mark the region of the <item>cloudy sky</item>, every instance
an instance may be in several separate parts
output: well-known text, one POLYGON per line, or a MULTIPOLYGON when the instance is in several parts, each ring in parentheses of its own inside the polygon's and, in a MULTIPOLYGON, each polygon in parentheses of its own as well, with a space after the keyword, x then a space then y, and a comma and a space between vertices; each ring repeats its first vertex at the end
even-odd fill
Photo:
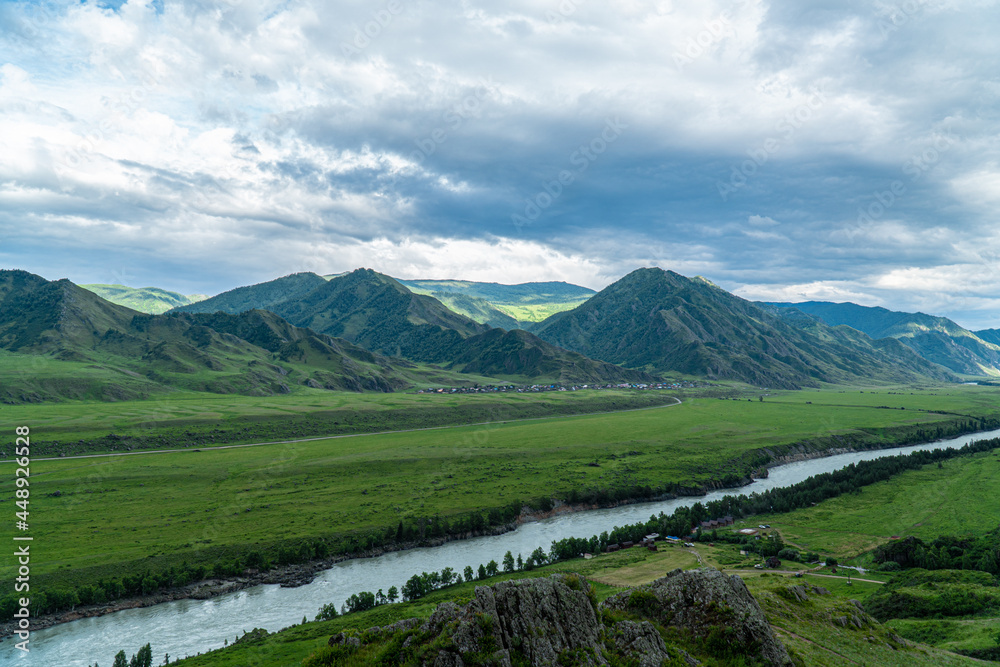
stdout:
POLYGON ((718 0, 514 0, 502 3, 424 0, 335 1, 213 0, 86 2, 0 3, 0 267, 23 268, 53 279, 163 287, 187 293, 212 293, 298 271, 337 272, 365 265, 401 278, 461 278, 507 282, 561 279, 599 289, 640 265, 705 276, 748 299, 841 300, 948 315, 973 328, 1000 326, 1000 75, 997 65, 997 1, 718 0))

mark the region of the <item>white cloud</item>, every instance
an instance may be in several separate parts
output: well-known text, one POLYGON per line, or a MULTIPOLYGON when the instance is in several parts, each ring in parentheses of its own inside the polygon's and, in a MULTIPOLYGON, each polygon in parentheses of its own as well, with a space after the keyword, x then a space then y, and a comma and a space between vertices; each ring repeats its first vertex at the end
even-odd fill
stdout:
MULTIPOLYGON (((988 279, 1000 179, 995 109, 1000 97, 988 58, 997 26, 984 9, 997 2, 935 4, 884 36, 871 5, 854 2, 818 6, 785 0, 575 3, 573 12, 554 0, 514 0, 499 7, 409 2, 354 55, 343 52, 383 5, 357 1, 249 0, 205 4, 194 0, 154 4, 132 0, 115 12, 93 2, 67 3, 32 28, 0 36, 6 60, 0 71, 0 231, 7 247, 63 247, 70 278, 76 265, 82 276, 109 247, 137 271, 156 264, 156 272, 136 279, 149 284, 183 273, 209 292, 273 270, 341 270, 367 265, 403 277, 457 277, 509 281, 564 279, 599 288, 637 266, 660 266, 690 275, 700 273, 758 298, 851 300, 900 306, 917 303, 945 312, 983 312, 993 304, 988 279), (608 116, 620 116, 628 127, 522 235, 508 222, 518 205, 565 169, 577 148, 591 141, 608 116), (728 201, 720 201, 715 186, 771 140, 776 147, 728 201), (856 212, 897 178, 906 182, 906 193, 869 223, 855 222, 856 212), (946 133, 957 140, 913 181, 904 167, 946 133), (416 144, 442 130, 432 153, 415 159, 416 144), (454 116, 472 98, 475 112, 454 116)), ((3 17, 27 17, 25 5, 6 4, 3 17)), ((18 256, 44 264, 44 253, 18 256)))

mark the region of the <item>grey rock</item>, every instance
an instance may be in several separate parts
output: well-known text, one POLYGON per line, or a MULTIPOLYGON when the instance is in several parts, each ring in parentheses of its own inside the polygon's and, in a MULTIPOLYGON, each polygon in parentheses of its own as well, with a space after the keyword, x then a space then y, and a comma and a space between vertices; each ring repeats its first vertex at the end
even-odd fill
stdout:
MULTIPOLYGON (((785 648, 775 636, 759 605, 738 576, 725 574, 710 568, 688 571, 674 570, 665 577, 635 590, 652 592, 658 603, 655 613, 658 620, 666 625, 681 628, 697 637, 704 636, 713 628, 723 624, 733 632, 733 641, 748 648, 759 646, 759 657, 769 664, 778 667, 788 666, 793 664, 785 648)), ((624 592, 608 598, 601 606, 609 609, 628 610, 631 592, 624 592)))
MULTIPOLYGON (((425 632, 439 632, 447 626, 455 625, 451 637, 459 654, 474 653, 491 643, 486 638, 491 637, 496 650, 492 657, 500 664, 510 665, 510 651, 518 651, 533 664, 555 664, 561 652, 588 649, 599 655, 601 626, 594 609, 585 593, 568 587, 561 575, 547 578, 502 582, 490 587, 477 587, 474 598, 463 609, 449 603, 441 604, 421 630, 425 632)), ((581 665, 603 664, 586 657, 581 665)))
MULTIPOLYGON (((646 621, 639 623, 625 620, 616 624, 609 632, 616 647, 621 651, 629 655, 638 656, 640 667, 660 667, 663 660, 667 660, 671 657, 663 640, 659 633, 652 624, 646 621)), ((696 660, 694 664, 698 664, 696 660)))
MULTIPOLYGON (((676 664, 678 657, 691 667, 702 663, 675 646, 668 646, 652 621, 636 621, 613 614, 604 625, 601 610, 622 610, 681 630, 695 637, 704 637, 713 629, 725 627, 731 641, 759 650, 759 657, 775 667, 786 667, 792 664, 783 645, 776 639, 761 610, 739 577, 731 577, 711 569, 683 572, 677 571, 648 585, 609 598, 597 608, 587 592, 591 586, 584 578, 574 575, 501 582, 492 586, 478 586, 472 599, 462 607, 449 601, 439 605, 427 620, 409 619, 363 632, 366 641, 383 641, 394 633, 419 630, 405 639, 402 646, 407 648, 437 646, 436 652, 423 654, 423 667, 465 667, 467 659, 505 667, 524 660, 533 665, 575 664, 585 666, 606 665, 605 652, 636 661, 642 667, 658 667, 666 661, 676 664), (630 606, 629 598, 636 590, 641 608, 630 606)), ((358 638, 339 633, 330 638, 330 645, 359 643, 358 638)))

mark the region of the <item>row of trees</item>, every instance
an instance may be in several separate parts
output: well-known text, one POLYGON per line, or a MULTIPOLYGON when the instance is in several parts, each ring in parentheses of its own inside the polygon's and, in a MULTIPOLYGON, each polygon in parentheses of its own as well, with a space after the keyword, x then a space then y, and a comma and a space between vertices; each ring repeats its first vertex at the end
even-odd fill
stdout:
POLYGON ((315 620, 328 620, 344 614, 367 610, 383 604, 393 603, 400 599, 407 601, 419 599, 434 591, 448 586, 490 578, 502 572, 507 573, 531 569, 551 562, 551 558, 540 546, 525 560, 520 553, 516 557, 508 550, 499 564, 494 559, 475 568, 467 565, 462 573, 456 572, 452 567, 447 567, 438 572, 415 574, 399 589, 395 586, 390 587, 385 595, 380 588, 376 593, 365 591, 349 596, 338 612, 335 602, 322 606, 315 620))
POLYGON ((976 536, 940 536, 929 542, 913 537, 909 537, 903 540, 891 542, 876 549, 874 556, 875 562, 880 564, 880 569, 896 569, 919 568, 929 570, 947 569, 952 570, 976 570, 1000 576, 1000 528, 984 535, 976 536))
MULTIPOLYGON (((129 661, 124 650, 119 651, 114 658, 113 667, 152 667, 153 661, 151 645, 147 643, 146 645, 139 649, 138 653, 133 655, 129 661)), ((166 654, 163 665, 169 665, 169 654, 166 654)), ((100 667, 97 663, 92 667, 100 667)))

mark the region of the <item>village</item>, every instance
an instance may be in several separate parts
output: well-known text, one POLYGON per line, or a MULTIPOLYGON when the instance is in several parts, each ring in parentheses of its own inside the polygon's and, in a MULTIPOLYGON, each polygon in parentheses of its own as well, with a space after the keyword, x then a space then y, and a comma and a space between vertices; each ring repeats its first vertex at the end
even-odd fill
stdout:
POLYGON ((492 393, 535 393, 557 391, 601 390, 627 389, 640 390, 674 390, 713 386, 706 382, 677 382, 671 383, 659 382, 655 383, 580 384, 573 385, 549 384, 518 385, 512 384, 482 385, 474 385, 470 387, 434 387, 419 389, 414 393, 421 394, 469 394, 492 393))

